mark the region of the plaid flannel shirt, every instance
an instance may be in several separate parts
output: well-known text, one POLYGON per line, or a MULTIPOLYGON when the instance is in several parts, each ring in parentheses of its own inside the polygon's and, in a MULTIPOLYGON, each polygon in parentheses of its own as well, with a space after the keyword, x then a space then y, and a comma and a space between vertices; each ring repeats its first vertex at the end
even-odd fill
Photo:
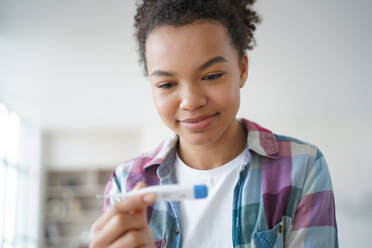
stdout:
MULTIPOLYGON (((233 218, 231 247, 238 248, 306 247, 323 248, 329 248, 338 247, 337 228, 336 224, 334 198, 330 176, 324 156, 317 147, 293 138, 277 135, 253 122, 245 119, 239 119, 240 123, 247 131, 247 144, 248 154, 241 167, 239 177, 234 189, 233 206, 233 212, 229 213, 233 218)), ((177 183, 174 167, 177 149, 178 135, 164 142, 154 151, 123 163, 116 168, 106 186, 105 194, 131 191, 138 181, 144 181, 147 185, 170 184, 177 183)), ((149 226, 152 231, 155 240, 155 247, 182 247, 182 234, 179 202, 155 202, 153 206, 148 207, 147 212, 149 226)), ((104 212, 109 205, 114 204, 117 199, 106 199, 104 205, 104 212)))

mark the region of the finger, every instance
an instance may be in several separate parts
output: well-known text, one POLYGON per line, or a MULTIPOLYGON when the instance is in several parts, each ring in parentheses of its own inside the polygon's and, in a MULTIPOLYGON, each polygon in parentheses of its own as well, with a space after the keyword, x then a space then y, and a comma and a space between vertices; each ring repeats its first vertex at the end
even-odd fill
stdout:
POLYGON ((146 208, 150 205, 154 203, 156 199, 156 195, 153 193, 144 193, 146 194, 134 195, 136 196, 131 196, 115 204, 112 209, 117 212, 120 213, 128 213, 133 211, 140 212, 145 212, 146 208))
POLYGON ((93 234, 94 235, 100 231, 109 220, 110 219, 111 219, 114 214, 114 213, 113 209, 109 209, 100 216, 93 224, 91 229, 93 234))
POLYGON ((129 247, 133 248, 142 247, 153 247, 154 243, 153 241, 152 234, 151 233, 149 237, 148 228, 145 229, 137 230, 130 231, 120 238, 113 243, 109 248, 116 248, 129 247))
POLYGON ((105 247, 112 243, 122 235, 127 232, 134 229, 141 229, 147 227, 147 222, 146 218, 142 215, 123 214, 119 214, 114 216, 104 227, 96 236, 92 242, 95 246, 93 247, 105 247))
MULTIPOLYGON (((117 203, 111 208, 98 218, 98 220, 93 224, 92 229, 93 234, 94 234, 101 230, 106 223, 118 212, 121 212, 126 210, 126 208, 128 212, 133 210, 135 209, 129 210, 132 207, 130 206, 136 203, 140 205, 144 205, 145 206, 150 205, 156 200, 154 200, 150 197, 149 199, 145 200, 145 204, 140 202, 142 201, 139 199, 137 199, 134 203, 129 205, 128 206, 124 204, 125 206, 122 210, 122 208, 117 206, 120 202, 125 201, 130 198, 125 199, 117 203)), ((145 187, 145 184, 142 182, 138 182, 134 188, 135 190, 145 187)), ((143 208, 139 208, 140 212, 143 208)), ((141 197, 139 196, 136 197, 139 198, 141 197)))

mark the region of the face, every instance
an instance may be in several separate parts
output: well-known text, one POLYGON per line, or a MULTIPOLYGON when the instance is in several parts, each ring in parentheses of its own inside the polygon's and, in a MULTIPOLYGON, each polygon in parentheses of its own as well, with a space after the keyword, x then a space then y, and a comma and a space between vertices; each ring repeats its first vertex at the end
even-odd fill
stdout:
POLYGON ((232 134, 233 126, 237 125, 236 116, 240 102, 240 88, 244 85, 247 75, 247 56, 239 60, 237 50, 233 47, 227 31, 223 25, 213 22, 202 22, 198 21, 181 27, 176 27, 164 25, 153 30, 149 35, 146 42, 146 64, 151 85, 154 102, 161 119, 169 128, 179 135, 181 141, 195 145, 205 145, 228 138, 232 134))

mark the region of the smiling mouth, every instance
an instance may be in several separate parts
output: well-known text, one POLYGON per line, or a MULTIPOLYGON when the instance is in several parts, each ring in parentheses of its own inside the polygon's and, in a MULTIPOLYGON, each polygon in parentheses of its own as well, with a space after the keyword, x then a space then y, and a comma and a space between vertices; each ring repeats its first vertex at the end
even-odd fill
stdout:
POLYGON ((181 125, 185 128, 191 131, 199 131, 205 129, 211 125, 216 118, 216 117, 219 113, 217 111, 217 113, 210 115, 205 115, 193 118, 185 119, 180 121, 181 125))

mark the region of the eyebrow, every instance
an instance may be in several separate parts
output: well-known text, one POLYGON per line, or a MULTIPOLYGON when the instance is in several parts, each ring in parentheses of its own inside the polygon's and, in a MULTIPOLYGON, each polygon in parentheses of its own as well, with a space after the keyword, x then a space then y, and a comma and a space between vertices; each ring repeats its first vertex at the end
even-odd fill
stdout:
POLYGON ((220 63, 221 62, 226 63, 227 61, 228 60, 221 56, 217 56, 209 60, 200 66, 199 69, 200 71, 216 63, 220 63))
MULTIPOLYGON (((199 67, 199 71, 203 70, 212 65, 218 63, 223 63, 228 62, 227 59, 221 56, 217 56, 213 58, 204 63, 199 67)), ((174 76, 175 74, 176 73, 160 70, 154 70, 151 74, 150 76, 174 76)))

